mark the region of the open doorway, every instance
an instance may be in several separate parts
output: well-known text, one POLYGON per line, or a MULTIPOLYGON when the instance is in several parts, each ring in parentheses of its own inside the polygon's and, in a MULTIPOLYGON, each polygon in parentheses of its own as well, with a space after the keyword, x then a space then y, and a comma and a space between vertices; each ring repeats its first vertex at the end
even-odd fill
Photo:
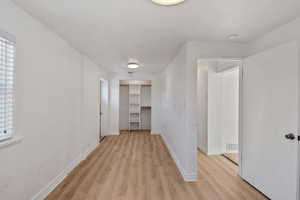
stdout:
POLYGON ((142 133, 151 134, 151 108, 152 110, 151 101, 151 89, 152 85, 150 80, 120 80, 120 84, 119 107, 119 124, 120 134, 135 133, 142 133))
POLYGON ((105 122, 107 111, 106 113, 107 107, 107 100, 108 96, 107 91, 107 82, 104 80, 100 80, 99 83, 99 119, 99 144, 105 137, 105 133, 106 129, 105 124, 108 124, 105 122))
MULTIPOLYGON (((220 116, 220 122, 221 146, 222 146, 221 151, 226 158, 230 160, 238 166, 239 161, 238 157, 239 137, 239 67, 234 65, 233 64, 232 68, 226 69, 218 72, 221 85, 219 93, 217 98, 220 98, 220 107, 216 114, 220 116)), ((214 125, 213 121, 211 125, 214 125)), ((207 133, 210 134, 210 132, 207 133)))
POLYGON ((236 165, 239 165, 239 127, 240 119, 239 121, 240 93, 240 71, 241 61, 237 60, 211 59, 209 60, 200 60, 198 63, 198 109, 200 116, 199 120, 198 141, 198 148, 206 154, 209 155, 222 155, 236 165))

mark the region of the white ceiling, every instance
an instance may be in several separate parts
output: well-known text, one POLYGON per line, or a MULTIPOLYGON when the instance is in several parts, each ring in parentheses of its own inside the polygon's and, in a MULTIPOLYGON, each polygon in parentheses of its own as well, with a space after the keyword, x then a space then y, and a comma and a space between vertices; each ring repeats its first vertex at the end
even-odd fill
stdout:
POLYGON ((141 70, 145 72, 159 72, 167 65, 184 42, 197 40, 222 41, 227 40, 227 36, 231 34, 237 34, 241 36, 237 42, 248 42, 279 25, 286 23, 300 15, 300 0, 188 0, 179 6, 164 7, 153 4, 150 0, 55 0, 14 0, 17 4, 52 28, 75 47, 85 53, 97 63, 111 71, 119 71, 126 66, 129 57, 138 59, 143 65, 141 70))

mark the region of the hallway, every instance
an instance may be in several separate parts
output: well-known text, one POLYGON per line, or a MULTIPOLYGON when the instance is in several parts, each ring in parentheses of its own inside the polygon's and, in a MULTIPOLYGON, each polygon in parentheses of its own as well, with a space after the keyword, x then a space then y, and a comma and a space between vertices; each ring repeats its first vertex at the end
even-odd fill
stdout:
POLYGON ((106 137, 96 150, 71 173, 47 198, 47 200, 115 200, 117 199, 130 200, 234 200, 253 199, 251 200, 267 199, 259 193, 237 176, 237 167, 225 158, 221 156, 212 156, 208 157, 201 153, 198 154, 199 174, 200 180, 196 183, 188 183, 184 182, 164 144, 161 136, 156 135, 136 134, 122 134, 124 135, 106 137))

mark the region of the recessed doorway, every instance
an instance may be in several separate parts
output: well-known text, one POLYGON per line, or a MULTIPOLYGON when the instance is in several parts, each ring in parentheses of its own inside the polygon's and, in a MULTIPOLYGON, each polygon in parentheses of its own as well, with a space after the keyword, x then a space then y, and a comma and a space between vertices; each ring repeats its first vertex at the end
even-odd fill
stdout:
POLYGON ((149 134, 151 133, 151 112, 152 108, 151 103, 151 89, 152 85, 150 80, 120 80, 120 84, 119 107, 119 124, 120 134, 136 133, 149 134))
POLYGON ((198 108, 200 117, 199 119, 198 142, 198 148, 208 155, 222 155, 236 165, 239 165, 239 127, 240 119, 239 121, 240 91, 240 71, 241 61, 237 60, 228 60, 217 59, 213 60, 202 60, 198 62, 198 108))

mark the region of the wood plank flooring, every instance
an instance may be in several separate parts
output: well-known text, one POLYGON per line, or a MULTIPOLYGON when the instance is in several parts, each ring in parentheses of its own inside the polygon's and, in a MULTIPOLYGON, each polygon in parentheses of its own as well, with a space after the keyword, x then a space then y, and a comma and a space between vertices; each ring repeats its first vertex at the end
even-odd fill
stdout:
POLYGON ((194 183, 188 183, 183 180, 164 144, 162 139, 159 135, 139 134, 121 134, 123 135, 106 137, 96 150, 71 173, 47 198, 47 200, 245 200, 262 200, 266 198, 237 176, 237 167, 232 163, 222 156, 207 156, 201 153, 198 154, 199 174, 199 181, 194 183))
POLYGON ((224 156, 228 159, 230 160, 237 165, 239 164, 239 163, 238 159, 239 161, 238 154, 239 153, 224 153, 223 156, 224 156))

